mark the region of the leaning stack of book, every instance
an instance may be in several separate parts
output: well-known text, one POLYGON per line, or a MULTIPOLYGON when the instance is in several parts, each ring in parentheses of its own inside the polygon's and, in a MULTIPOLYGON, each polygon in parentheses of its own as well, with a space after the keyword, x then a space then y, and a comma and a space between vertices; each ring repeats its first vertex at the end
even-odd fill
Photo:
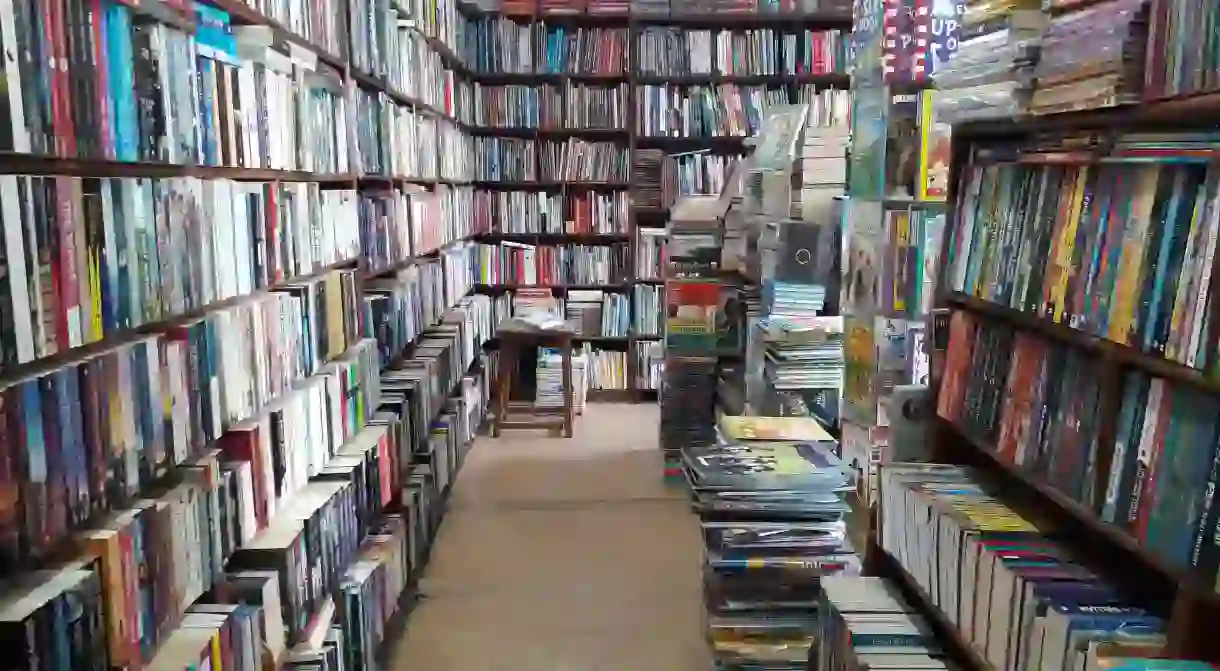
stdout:
POLYGON ((816 606, 822 578, 860 573, 860 562, 847 538, 843 494, 852 487, 852 474, 835 455, 837 445, 815 420, 806 418, 720 417, 717 445, 683 450, 683 468, 692 489, 705 540, 705 601, 713 658, 723 668, 805 669, 822 615, 816 606))

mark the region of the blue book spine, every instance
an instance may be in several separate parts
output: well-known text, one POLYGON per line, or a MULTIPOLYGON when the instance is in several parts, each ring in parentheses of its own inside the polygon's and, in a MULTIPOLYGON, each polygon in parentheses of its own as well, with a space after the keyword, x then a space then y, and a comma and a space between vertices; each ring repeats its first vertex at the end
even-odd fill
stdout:
POLYGON ((132 47, 130 9, 117 2, 107 1, 104 10, 104 31, 106 38, 108 73, 107 80, 109 85, 108 102, 114 137, 114 148, 116 161, 138 161, 138 131, 136 127, 136 114, 134 93, 134 60, 132 47))
POLYGON ((1141 320, 1142 346, 1149 350, 1153 344, 1155 325, 1161 300, 1170 249, 1174 240, 1173 216, 1181 199, 1185 174, 1180 172, 1175 177, 1171 196, 1164 214, 1158 222, 1162 227, 1160 246, 1157 252, 1156 272, 1148 305, 1147 311, 1141 320))
POLYGON ((88 520, 90 509, 90 495, 88 461, 87 453, 88 449, 85 440, 83 424, 81 420, 84 415, 81 399, 80 379, 76 367, 64 369, 65 384, 69 410, 67 417, 69 440, 68 444, 72 446, 71 457, 73 483, 75 518, 78 524, 88 520))

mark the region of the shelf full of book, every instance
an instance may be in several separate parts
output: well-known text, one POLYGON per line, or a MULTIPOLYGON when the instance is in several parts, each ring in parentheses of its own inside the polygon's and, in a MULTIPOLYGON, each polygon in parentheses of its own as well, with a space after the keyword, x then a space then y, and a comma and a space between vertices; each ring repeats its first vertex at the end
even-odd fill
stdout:
MULTIPOLYGON (((1215 61, 1205 39, 1220 17, 1191 3, 1102 1, 1087 3, 1046 3, 1048 10, 1019 10, 1023 29, 998 41, 964 28, 958 56, 935 75, 938 117, 953 124, 949 214, 941 260, 938 303, 950 313, 938 341, 934 427, 939 459, 971 468, 950 477, 987 483, 985 491, 1008 504, 1033 503, 1021 515, 1073 558, 1092 556, 1083 566, 1105 578, 1132 617, 1157 616, 1135 657, 1179 657, 1216 662, 1220 648, 1203 623, 1217 616, 1216 480, 1219 476, 1217 352, 1216 243, 1220 217, 1213 122, 1217 109, 1215 61), (972 95, 969 79, 1004 70, 1023 57, 1022 67, 1033 77, 1006 76, 1004 94, 985 101, 972 95), (1132 58, 1120 67, 1104 56, 1109 47, 1120 47, 1132 58), (1187 56, 1185 61, 1164 55, 1169 42, 1187 56), (1207 64, 1197 72, 1186 60, 1207 64)), ((901 552, 902 540, 879 540, 887 553, 901 552)), ((897 476, 911 483, 931 477, 926 473, 897 476)))
MULTIPOLYGON (((389 63, 355 71, 347 3, 269 3, 100 0, 96 2, 0 3, 1 72, 7 84, 0 98, 0 216, 6 272, 0 297, 4 341, 0 357, 1 571, 5 579, 0 632, 15 663, 72 668, 181 668, 201 664, 232 669, 366 667, 383 620, 424 561, 446 490, 483 410, 488 385, 477 364, 493 324, 490 298, 470 296, 472 163, 435 62, 414 69, 426 82, 403 81, 389 63), (44 27, 49 61, 24 61, 44 27), (419 391, 439 376, 445 395, 428 399, 419 391)), ((443 17, 428 17, 420 5, 411 34, 446 35, 443 17)))

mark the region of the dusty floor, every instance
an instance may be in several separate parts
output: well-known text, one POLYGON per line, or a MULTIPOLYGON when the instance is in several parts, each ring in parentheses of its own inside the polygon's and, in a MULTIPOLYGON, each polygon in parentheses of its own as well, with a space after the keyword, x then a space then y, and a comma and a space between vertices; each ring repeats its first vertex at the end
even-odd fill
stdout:
POLYGON ((656 405, 591 404, 578 420, 574 439, 552 438, 539 431, 506 431, 501 439, 478 438, 463 469, 423 584, 424 599, 411 616, 405 637, 391 649, 392 669, 410 671, 708 671, 712 666, 703 637, 700 574, 701 545, 696 522, 680 492, 664 487, 656 441, 658 413, 656 405))

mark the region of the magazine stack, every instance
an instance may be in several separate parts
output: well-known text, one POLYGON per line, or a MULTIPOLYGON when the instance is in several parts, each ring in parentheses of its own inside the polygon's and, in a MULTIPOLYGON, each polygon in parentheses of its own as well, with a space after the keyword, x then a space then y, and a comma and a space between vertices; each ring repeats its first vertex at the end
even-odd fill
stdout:
POLYGON ((837 444, 815 419, 744 416, 722 416, 718 424, 716 445, 686 449, 681 467, 692 489, 704 536, 704 590, 710 641, 716 668, 726 671, 764 668, 771 671, 804 670, 820 624, 817 604, 823 576, 858 575, 862 566, 847 537, 845 492, 853 488, 853 476, 836 455, 837 444))

